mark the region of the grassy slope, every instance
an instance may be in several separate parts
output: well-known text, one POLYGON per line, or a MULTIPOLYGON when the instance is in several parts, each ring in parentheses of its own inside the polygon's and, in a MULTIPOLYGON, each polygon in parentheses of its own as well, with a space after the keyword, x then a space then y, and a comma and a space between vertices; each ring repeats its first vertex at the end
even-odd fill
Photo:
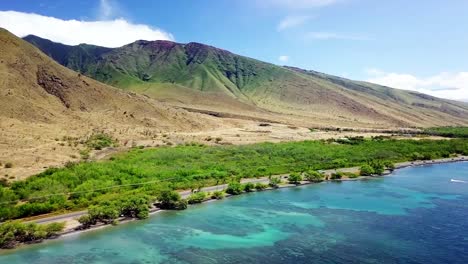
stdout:
MULTIPOLYGON (((91 58, 81 60, 96 62, 80 66, 75 57, 69 57, 69 61, 61 63, 73 69, 83 72, 89 76, 118 87, 145 93, 151 96, 178 102, 186 105, 196 101, 197 106, 213 105, 213 101, 219 101, 218 107, 219 111, 244 111, 244 108, 259 107, 267 110, 301 117, 305 121, 344 126, 358 124, 377 127, 402 126, 466 125, 468 118, 468 105, 416 93, 348 80, 319 73, 290 68, 285 68, 234 54, 224 50, 197 43, 181 44, 165 41, 138 41, 101 54, 94 52, 85 53, 91 58), (242 104, 231 109, 227 102, 233 98, 242 104), (187 96, 181 87, 189 88, 193 91, 187 96), (210 95, 204 100, 204 94, 210 95)), ((49 43, 36 37, 29 37, 27 41, 49 43)), ((48 43, 48 50, 58 49, 55 44, 48 43)), ((83 47, 75 46, 72 53, 78 53, 83 47)), ((46 43, 39 47, 45 50, 46 43)))

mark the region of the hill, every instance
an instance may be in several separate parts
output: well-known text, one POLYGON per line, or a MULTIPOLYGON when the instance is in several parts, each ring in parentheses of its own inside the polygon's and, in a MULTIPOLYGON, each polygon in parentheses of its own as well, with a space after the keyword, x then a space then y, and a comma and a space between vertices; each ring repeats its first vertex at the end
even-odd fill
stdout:
POLYGON ((62 64, 92 78, 120 88, 145 94, 191 110, 200 110, 269 118, 279 121, 312 126, 367 127, 381 128, 468 125, 468 104, 433 97, 415 92, 396 89, 363 82, 354 81, 321 73, 289 67, 282 67, 237 55, 225 50, 198 43, 183 44, 167 41, 137 41, 119 48, 110 49, 85 44, 70 46, 52 42, 35 36, 27 36, 25 39, 62 64))
POLYGON ((103 84, 64 67, 52 60, 32 45, 0 28, 0 176, 9 178, 27 176, 42 170, 44 166, 56 166, 70 160, 79 160, 84 143, 92 134, 105 133, 116 140, 121 145, 131 145, 134 140, 145 138, 150 139, 159 133, 171 131, 196 131, 213 128, 217 126, 210 118, 172 107, 144 96, 131 93, 103 84), (12 163, 6 166, 6 162, 12 163))

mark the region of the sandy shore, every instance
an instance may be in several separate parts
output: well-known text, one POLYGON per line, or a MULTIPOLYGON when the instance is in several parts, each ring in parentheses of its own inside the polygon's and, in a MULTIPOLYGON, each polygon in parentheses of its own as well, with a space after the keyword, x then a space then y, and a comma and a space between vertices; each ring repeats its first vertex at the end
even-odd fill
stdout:
MULTIPOLYGON (((71 224, 68 222, 73 221, 77 222, 76 218, 86 213, 86 211, 81 211, 59 216, 54 216, 47 218, 39 219, 33 221, 40 223, 63 222, 67 222, 66 230, 63 232, 56 238, 54 240, 70 236, 101 229, 112 226, 113 225, 99 224, 87 229, 76 229, 76 224, 71 224)), ((395 169, 400 169, 408 167, 429 165, 455 162, 468 161, 468 156, 457 156, 459 157, 422 161, 412 161, 397 163, 395 165, 395 169)), ((327 175, 338 172, 344 172, 359 173, 359 167, 353 167, 351 168, 344 168, 321 171, 327 175)), ((245 183, 251 182, 254 183, 263 183, 267 184, 269 181, 269 177, 260 177, 262 178, 250 179, 245 179, 240 182, 245 183)), ((314 182, 303 181, 299 184, 282 184, 277 188, 287 188, 306 185, 316 183, 314 182)), ((208 192, 225 189, 227 184, 207 187, 201 189, 201 191, 208 192)), ((337 180, 326 180, 329 181, 342 181, 359 180, 380 177, 378 176, 361 176, 356 178, 345 178, 337 180)), ((138 220, 134 218, 122 217, 118 219, 120 225, 126 223, 138 220)), ((150 209, 150 216, 158 213, 164 211, 164 210, 154 207, 150 209)), ((180 193, 183 198, 187 197, 192 193, 189 191, 181 191, 180 193)), ((280 177, 283 179, 287 178, 287 174, 273 176, 276 177, 280 177)), ((202 203, 217 201, 216 199, 208 199, 202 203)), ((387 170, 382 176, 391 174, 393 172, 387 170)), ((268 188, 264 191, 278 189, 276 188, 268 188)), ((226 198, 233 195, 226 194, 226 198)))

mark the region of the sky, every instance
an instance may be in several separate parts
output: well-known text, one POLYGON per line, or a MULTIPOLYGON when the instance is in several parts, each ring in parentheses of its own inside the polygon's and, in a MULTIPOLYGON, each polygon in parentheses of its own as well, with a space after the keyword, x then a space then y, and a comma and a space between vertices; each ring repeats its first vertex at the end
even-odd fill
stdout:
POLYGON ((462 0, 298 0, 170 0, 147 1, 125 0, 84 0, 76 1, 54 0, 0 0, 0 26, 19 36, 33 34, 59 42, 72 45, 83 43, 112 47, 117 47, 141 39, 151 40, 164 39, 183 43, 200 42, 228 50, 238 54, 280 65, 294 66, 358 80, 368 81, 397 88, 413 90, 445 98, 468 101, 468 14, 468 0, 462 0))

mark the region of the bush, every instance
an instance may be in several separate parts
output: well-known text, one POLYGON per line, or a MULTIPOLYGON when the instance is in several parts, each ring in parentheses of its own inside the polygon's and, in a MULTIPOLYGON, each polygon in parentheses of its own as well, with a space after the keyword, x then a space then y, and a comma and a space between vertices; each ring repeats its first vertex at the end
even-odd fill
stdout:
POLYGON ((188 202, 184 200, 182 200, 180 195, 177 191, 166 190, 162 192, 161 193, 158 198, 159 202, 158 206, 162 209, 171 209, 180 210, 185 209, 187 208, 187 204, 188 202), (186 202, 181 202, 184 201, 186 202))
POLYGON ((383 163, 386 168, 393 171, 396 168, 394 163, 389 161, 384 161, 383 163))
POLYGON ((374 174, 375 174, 375 172, 373 168, 368 164, 364 164, 366 165, 361 166, 360 171, 360 175, 365 176, 370 176, 374 174))
POLYGON ((269 182, 269 186, 273 188, 277 188, 280 186, 278 185, 282 183, 281 182, 280 178, 276 177, 272 177, 269 182))
POLYGON ((115 145, 115 140, 110 136, 104 133, 99 133, 91 135, 89 139, 87 139, 85 143, 89 148, 97 150, 101 150, 103 148, 113 146, 115 145))
POLYGON ((198 192, 190 195, 187 200, 188 204, 192 204, 201 203, 207 198, 207 194, 204 192, 198 192))
POLYGON ((300 173, 294 172, 296 173, 291 173, 288 178, 289 183, 294 184, 300 184, 300 183, 302 180, 302 175, 300 173))
POLYGON ((246 192, 250 192, 254 191, 255 187, 255 184, 248 182, 250 183, 246 183, 244 186, 244 191, 246 192))
POLYGON ((222 191, 217 191, 213 192, 213 193, 211 197, 213 199, 221 200, 222 199, 225 197, 225 193, 222 191))
POLYGON ((324 175, 316 171, 310 170, 312 171, 307 171, 305 174, 305 178, 307 181, 314 182, 320 182, 324 180, 324 175))
POLYGON ((90 214, 86 214, 79 217, 78 222, 83 226, 80 226, 84 229, 86 229, 92 226, 97 224, 97 220, 89 215, 90 214))
POLYGON ((0 248, 13 248, 20 243, 31 243, 40 241, 44 239, 53 237, 58 235, 63 229, 65 225, 64 223, 53 223, 45 225, 39 225, 35 223, 24 223, 17 221, 11 222, 6 222, 0 225, 0 248))
POLYGON ((13 166, 14 165, 10 162, 8 162, 3 166, 6 168, 12 168, 13 166))
POLYGON ((265 189, 269 186, 265 184, 258 182, 260 183, 256 183, 255 185, 255 189, 258 191, 266 190, 265 189))
POLYGON ((177 210, 183 210, 187 209, 188 205, 188 204, 187 200, 183 199, 182 199, 178 201, 175 205, 174 209, 177 210))
POLYGON ((61 223, 55 222, 57 223, 51 223, 47 225, 44 226, 44 231, 46 232, 46 236, 47 238, 56 237, 65 227, 65 223, 63 222, 59 222, 61 223))
POLYGON ((335 180, 342 179, 345 174, 342 172, 335 172, 337 173, 332 173, 330 178, 331 180, 335 180))
POLYGON ((379 161, 373 161, 369 162, 369 164, 373 169, 374 170, 374 174, 381 175, 384 173, 385 169, 385 167, 383 163, 379 161))
POLYGON ((87 149, 83 149, 82 151, 81 149, 79 153, 82 159, 85 160, 89 159, 90 155, 90 151, 87 149))
POLYGON ((232 182, 231 184, 230 182, 226 190, 226 193, 233 195, 237 195, 241 194, 244 190, 244 186, 242 186, 242 184, 236 182, 232 182))

